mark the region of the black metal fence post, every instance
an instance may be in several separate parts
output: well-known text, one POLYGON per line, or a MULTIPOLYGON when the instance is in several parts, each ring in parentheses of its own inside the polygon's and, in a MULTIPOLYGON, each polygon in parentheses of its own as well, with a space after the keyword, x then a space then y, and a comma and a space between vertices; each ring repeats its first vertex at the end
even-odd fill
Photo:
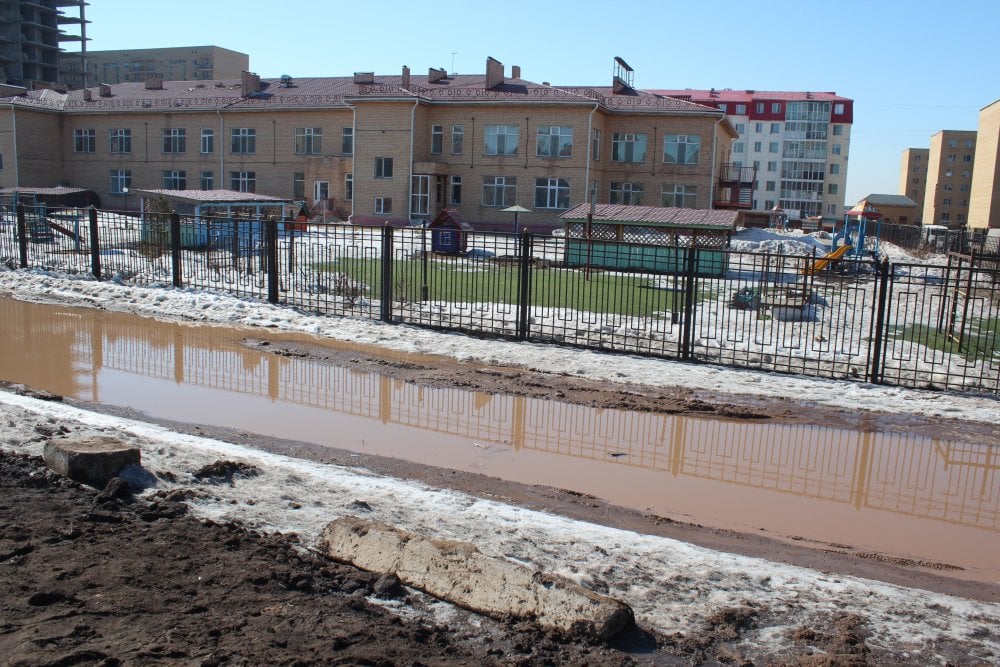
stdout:
POLYGON ((878 298, 875 306, 877 310, 874 319, 874 330, 871 337, 868 374, 867 378, 870 383, 878 384, 882 383, 882 364, 883 348, 885 343, 888 299, 889 275, 889 259, 882 261, 879 269, 878 298))
POLYGON ((16 225, 19 254, 20 268, 28 268, 28 245, 27 228, 23 203, 18 203, 17 208, 17 220, 16 225))
POLYGON ((392 319, 393 255, 393 228, 389 225, 384 225, 382 235, 382 276, 380 294, 380 318, 383 322, 391 323, 392 319))
POLYGON ((278 233, 277 222, 272 215, 265 221, 266 261, 268 298, 268 302, 272 304, 278 304, 279 280, 278 249, 278 233))
POLYGON ((89 209, 90 250, 92 275, 99 281, 102 280, 102 273, 97 210, 93 205, 89 209))
POLYGON ((178 288, 183 287, 182 270, 181 247, 181 240, 180 217, 176 211, 170 212, 170 235, 173 287, 178 288))
POLYGON ((693 342, 694 320, 696 289, 696 277, 697 249, 692 246, 687 249, 686 255, 683 314, 681 336, 681 344, 680 355, 682 360, 689 360, 693 355, 693 342))
POLYGON ((527 230, 523 232, 520 242, 519 273, 518 317, 516 337, 519 340, 527 340, 529 336, 529 321, 531 290, 531 265, 533 237, 527 230))

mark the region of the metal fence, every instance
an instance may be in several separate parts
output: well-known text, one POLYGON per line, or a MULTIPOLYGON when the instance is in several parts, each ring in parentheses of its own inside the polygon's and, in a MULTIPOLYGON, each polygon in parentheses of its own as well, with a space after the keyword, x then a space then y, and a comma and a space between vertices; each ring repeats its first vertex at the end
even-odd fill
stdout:
POLYGON ((216 290, 313 312, 367 318, 392 323, 763 370, 913 387, 1000 394, 1000 282, 995 258, 952 254, 947 265, 910 264, 759 253, 602 240, 590 248, 587 240, 496 233, 468 234, 458 252, 443 252, 439 246, 445 230, 293 223, 247 218, 123 213, 82 209, 51 214, 21 206, 0 215, 0 260, 9 266, 88 274, 129 284, 216 290))

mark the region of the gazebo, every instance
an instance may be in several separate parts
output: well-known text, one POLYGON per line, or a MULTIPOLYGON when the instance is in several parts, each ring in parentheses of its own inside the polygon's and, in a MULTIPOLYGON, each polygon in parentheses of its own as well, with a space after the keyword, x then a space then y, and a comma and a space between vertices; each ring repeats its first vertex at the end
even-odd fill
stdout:
POLYGON ((728 259, 724 249, 728 248, 740 216, 740 211, 602 204, 593 205, 582 203, 559 216, 565 225, 565 258, 567 266, 587 266, 619 270, 643 270, 668 273, 683 272, 688 248, 696 248, 697 272, 702 275, 723 275, 728 267, 728 259))

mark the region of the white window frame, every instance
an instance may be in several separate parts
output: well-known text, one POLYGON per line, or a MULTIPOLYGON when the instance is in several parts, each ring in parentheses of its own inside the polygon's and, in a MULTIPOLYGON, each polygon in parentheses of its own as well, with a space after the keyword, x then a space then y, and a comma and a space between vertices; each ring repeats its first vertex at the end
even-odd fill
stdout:
POLYGON ((430 175, 420 174, 414 174, 411 178, 411 187, 410 216, 425 216, 429 215, 430 190, 430 175))
POLYGON ((627 164, 641 164, 645 162, 647 146, 647 135, 643 133, 621 132, 615 132, 612 137, 612 154, 611 158, 612 162, 627 164))
POLYGON ((230 175, 230 189, 240 192, 255 192, 256 184, 256 171, 232 171, 230 175))
POLYGON ((127 190, 131 187, 132 177, 131 170, 123 169, 110 169, 110 194, 121 195, 127 194, 127 190))
POLYGON ((519 148, 519 127, 515 125, 486 125, 484 133, 484 154, 495 156, 517 156, 519 148))
POLYGON ((444 125, 431 125, 431 133, 430 154, 443 154, 444 125))
POLYGON ((697 208, 697 185, 679 184, 670 184, 668 185, 663 185, 661 191, 661 205, 682 208, 697 208), (667 203, 667 197, 672 198, 673 203, 667 203), (679 196, 680 206, 677 205, 679 196))
POLYGON ((164 189, 182 190, 186 190, 186 170, 164 170, 162 174, 162 183, 164 189))
POLYGON ((449 192, 449 205, 457 205, 461 204, 462 194, 462 176, 454 175, 450 177, 449 192))
POLYGON ((329 181, 321 180, 316 180, 313 184, 313 203, 329 199, 330 197, 330 192, 329 181))
POLYGON ((295 134, 294 151, 296 155, 316 155, 322 153, 322 127, 298 127, 294 129, 295 134))
POLYGON ((502 208, 516 204, 516 177, 502 176, 483 176, 483 206, 493 208, 493 207, 502 208), (488 202, 487 192, 492 192, 492 203, 488 202))
POLYGON ((178 154, 186 152, 186 128, 180 128, 172 127, 170 128, 163 128, 162 133, 162 154, 178 154))
POLYGON ((632 205, 642 205, 644 196, 644 184, 635 182, 611 182, 609 190, 609 203, 613 204, 632 205))
POLYGON ((353 201, 353 173, 345 173, 345 200, 349 201, 353 201))
POLYGON ((250 128, 242 127, 240 128, 231 128, 231 154, 256 154, 256 128, 250 128))
POLYGON ((131 129, 125 128, 114 128, 109 130, 109 152, 113 154, 128 154, 132 152, 132 138, 131 129))
POLYGON ((392 211, 392 197, 376 196, 374 199, 374 210, 375 214, 380 215, 390 214, 392 211))
POLYGON ((201 170, 199 177, 200 190, 215 190, 214 176, 214 172, 210 170, 201 170))
POLYGON ((74 152, 79 153, 96 153, 96 130, 89 128, 78 128, 73 130, 74 152))
POLYGON ((536 157, 567 158, 572 157, 573 143, 573 126, 541 125, 537 127, 536 148, 536 157))
POLYGON ((700 163, 700 153, 701 139, 700 135, 690 134, 677 134, 669 133, 664 135, 663 154, 663 163, 668 164, 676 164, 695 165, 700 163), (670 146, 674 146, 674 155, 670 155, 670 146))
POLYGON ((374 168, 374 178, 383 179, 391 179, 393 176, 393 157, 375 157, 374 168))
POLYGON ((451 154, 455 155, 459 155, 463 153, 464 145, 464 124, 453 124, 451 132, 451 154))
POLYGON ((210 154, 214 152, 214 129, 202 128, 200 135, 200 154, 210 154))
POLYGON ((570 187, 567 179, 556 178, 535 178, 535 209, 563 210, 568 209, 570 204, 570 187))
POLYGON ((341 155, 353 155, 354 151, 354 127, 343 127, 342 130, 341 155))

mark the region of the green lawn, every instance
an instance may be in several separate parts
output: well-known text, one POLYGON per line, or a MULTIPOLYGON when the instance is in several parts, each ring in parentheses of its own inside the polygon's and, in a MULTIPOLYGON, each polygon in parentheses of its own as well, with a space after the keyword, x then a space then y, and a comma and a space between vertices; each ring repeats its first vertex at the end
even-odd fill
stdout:
POLYGON ((943 352, 958 354, 969 361, 983 360, 1000 355, 1000 319, 996 318, 974 320, 972 326, 965 336, 961 346, 944 332, 940 332, 934 327, 921 324, 914 324, 892 333, 892 337, 918 343, 943 352))
MULTIPOLYGON (((611 312, 631 316, 655 316, 681 309, 682 295, 669 290, 651 288, 649 276, 634 276, 593 271, 588 280, 583 269, 532 268, 531 302, 533 306, 569 308, 589 312, 611 312)), ((428 300, 467 303, 518 303, 518 264, 491 261, 445 260, 429 258, 426 264, 419 259, 395 261, 393 265, 393 298, 398 301, 415 302, 421 300, 422 288, 426 283, 428 300)), ((352 281, 362 284, 365 297, 378 298, 381 281, 382 261, 378 259, 346 259, 315 265, 316 270, 347 275, 352 281)))

